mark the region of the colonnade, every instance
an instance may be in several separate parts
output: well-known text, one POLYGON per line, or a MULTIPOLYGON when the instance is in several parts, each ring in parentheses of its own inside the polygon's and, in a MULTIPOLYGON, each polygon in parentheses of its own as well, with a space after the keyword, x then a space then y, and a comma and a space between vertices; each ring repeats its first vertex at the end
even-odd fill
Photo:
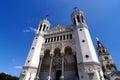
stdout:
MULTIPOLYGON (((64 80, 64 57, 65 53, 63 52, 60 53, 61 59, 61 75, 60 80, 64 80)), ((52 66, 54 55, 55 54, 50 53, 50 59, 49 70, 47 78, 47 80, 52 80, 51 77, 52 79, 51 74, 52 70, 52 66)), ((40 80, 39 76, 40 74, 41 66, 45 55, 41 55, 40 58, 39 64, 37 72, 35 79, 36 80, 40 80)))

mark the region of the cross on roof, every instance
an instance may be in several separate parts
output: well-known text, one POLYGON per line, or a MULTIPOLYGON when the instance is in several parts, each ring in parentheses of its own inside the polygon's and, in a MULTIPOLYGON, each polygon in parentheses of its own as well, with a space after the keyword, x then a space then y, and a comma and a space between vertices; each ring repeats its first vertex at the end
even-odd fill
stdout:
POLYGON ((45 18, 47 20, 49 15, 46 15, 45 18))
POLYGON ((76 7, 74 7, 75 12, 78 8, 76 7))

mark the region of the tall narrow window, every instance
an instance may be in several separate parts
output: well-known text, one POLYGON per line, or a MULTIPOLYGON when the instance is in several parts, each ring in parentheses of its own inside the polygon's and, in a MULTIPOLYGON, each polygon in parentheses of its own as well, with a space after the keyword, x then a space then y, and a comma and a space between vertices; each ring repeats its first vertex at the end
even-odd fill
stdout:
POLYGON ((43 31, 45 30, 46 24, 44 24, 43 31))
POLYGON ((78 15, 77 18, 78 22, 80 22, 80 19, 78 15))
POLYGON ((50 38, 48 38, 48 42, 50 42, 50 38))
POLYGON ((41 31, 42 25, 40 25, 39 31, 41 31))
POLYGON ((62 34, 60 37, 60 40, 62 40, 62 34))
POLYGON ((53 37, 51 37, 51 42, 53 42, 53 37))
POLYGON ((108 60, 108 57, 107 56, 103 57, 106 59, 104 60, 108 60))
POLYGON ((66 36, 67 36, 67 39, 69 39, 68 33, 66 36))
POLYGON ((72 34, 70 34, 70 39, 72 39, 72 34))
POLYGON ((56 41, 56 37, 54 37, 54 41, 56 41))
POLYGON ((65 35, 63 35, 63 40, 65 40, 65 35))
POLYGON ((48 27, 46 27, 46 30, 48 30, 48 27))
POLYGON ((84 20, 82 14, 81 17, 82 21, 84 24, 84 20))
POLYGON ((73 20, 75 25, 76 25, 76 21, 74 17, 73 20))
POLYGON ((45 40, 45 43, 47 43, 47 37, 45 40))
POLYGON ((59 36, 57 36, 57 41, 59 41, 59 36))

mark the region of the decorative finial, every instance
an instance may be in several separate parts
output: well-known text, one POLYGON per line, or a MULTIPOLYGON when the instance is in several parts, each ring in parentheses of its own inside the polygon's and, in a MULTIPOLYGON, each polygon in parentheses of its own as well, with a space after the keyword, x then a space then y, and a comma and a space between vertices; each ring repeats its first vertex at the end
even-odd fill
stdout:
POLYGON ((45 17, 46 21, 48 19, 48 15, 46 15, 45 17))
POLYGON ((77 7, 74 7, 75 12, 77 9, 77 7))
POLYGON ((96 41, 99 41, 99 39, 100 38, 96 37, 96 41))

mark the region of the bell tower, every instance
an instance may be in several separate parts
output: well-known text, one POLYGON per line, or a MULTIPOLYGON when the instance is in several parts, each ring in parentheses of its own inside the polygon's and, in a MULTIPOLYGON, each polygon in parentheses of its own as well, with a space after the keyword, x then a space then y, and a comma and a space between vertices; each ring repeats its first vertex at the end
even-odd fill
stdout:
POLYGON ((83 12, 78 10, 76 6, 74 9, 74 13, 73 11, 71 18, 72 16, 72 21, 74 25, 79 26, 86 25, 87 27, 84 17, 84 13, 83 12))
POLYGON ((46 19, 41 20, 40 22, 36 33, 31 47, 27 58, 24 66, 22 71, 20 75, 20 79, 18 80, 34 80, 37 74, 38 67, 40 58, 41 56, 40 57, 41 52, 41 48, 44 41, 45 41, 43 36, 45 31, 49 30, 50 26, 50 22, 47 20, 47 16, 46 19))
POLYGON ((92 42, 88 28, 88 27, 85 21, 84 14, 81 10, 80 12, 76 7, 71 16, 72 18, 73 24, 75 28, 74 33, 75 38, 76 50, 76 52, 77 66, 78 70, 79 80, 104 80, 102 76, 102 70, 100 68, 100 63, 98 61, 96 53, 92 42))
POLYGON ((48 15, 47 17, 47 14, 45 19, 40 21, 38 29, 36 34, 40 34, 38 33, 42 34, 45 33, 43 32, 49 30, 50 26, 50 23, 47 19, 48 15))
POLYGON ((107 50, 102 44, 99 40, 100 39, 96 38, 97 44, 98 46, 97 47, 98 55, 100 62, 102 66, 102 68, 105 80, 110 80, 110 73, 113 72, 117 71, 116 65, 114 63, 111 56, 107 50))

